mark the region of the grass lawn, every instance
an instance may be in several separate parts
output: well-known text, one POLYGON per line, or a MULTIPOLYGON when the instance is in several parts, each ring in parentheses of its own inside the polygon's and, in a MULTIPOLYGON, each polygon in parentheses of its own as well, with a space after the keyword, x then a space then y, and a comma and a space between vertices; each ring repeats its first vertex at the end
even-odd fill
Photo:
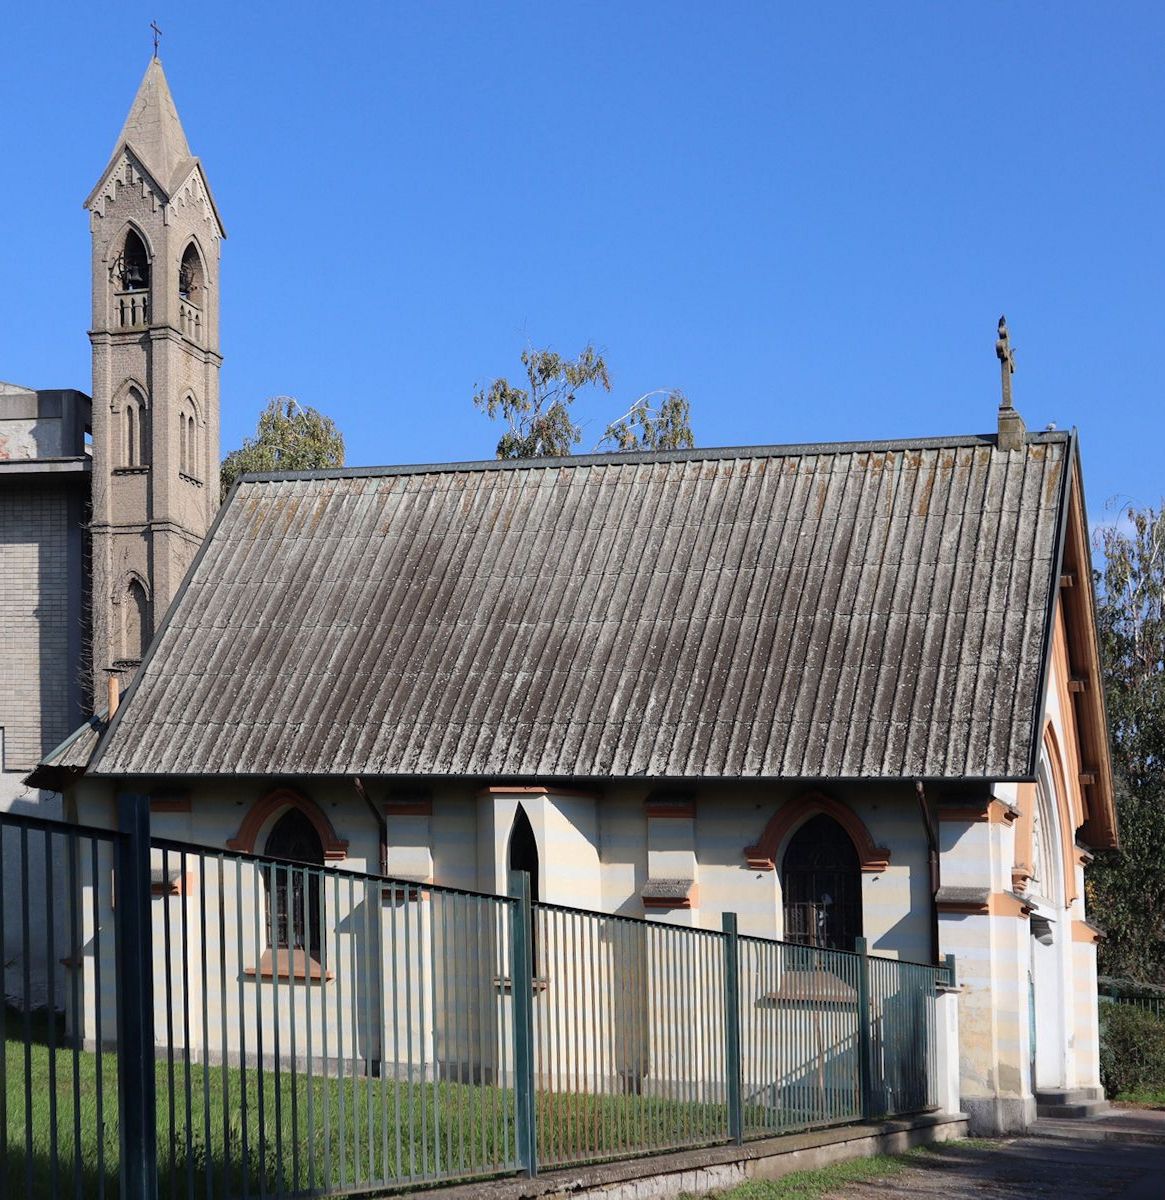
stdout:
MULTIPOLYGON (((156 1065, 159 1196, 209 1197, 370 1189, 418 1181, 512 1173, 518 1167, 513 1091, 453 1081, 411 1082, 329 1069, 328 1076, 196 1064, 187 1067, 178 1051, 172 1062, 163 1057, 156 1065)), ((118 1195, 118 1074, 116 1055, 75 1052, 63 1044, 63 1030, 54 1026, 55 1056, 48 1049, 50 1029, 40 1017, 30 1030, 33 1039, 26 1047, 22 1017, 9 1014, 4 1044, 0 1155, 0 1196, 112 1197, 118 1195)), ((727 1141, 727 1114, 723 1102, 688 1102, 647 1095, 537 1092, 538 1163, 545 1168, 727 1141)), ((821 1124, 821 1118, 785 1102, 771 1109, 746 1104, 745 1123, 750 1132, 765 1136, 821 1124)))
MULTIPOLYGON (((507 1173, 517 1168, 513 1091, 448 1081, 416 1083, 366 1075, 322 1078, 220 1066, 185 1065, 179 1054, 156 1064, 159 1192, 162 1197, 207 1196, 220 1196, 355 1188, 416 1180, 507 1173)), ((59 1049, 52 1056, 43 1040, 26 1046, 23 1040, 4 1043, 4 1141, 0 1143, 0 1196, 50 1196, 57 1189, 66 1196, 115 1196, 119 1187, 117 1056, 59 1049)), ((547 1164, 624 1157, 650 1150, 724 1140, 726 1117, 723 1105, 688 1103, 636 1095, 612 1096, 539 1092, 536 1097, 540 1163, 547 1164)))
POLYGON ((1155 1089, 1140 1089, 1122 1092, 1116 1098, 1117 1102, 1130 1104, 1142 1107, 1157 1108, 1165 1108, 1165 1087, 1155 1089))
MULTIPOLYGON (((993 1143, 983 1139, 963 1139, 934 1146, 920 1147, 900 1155, 882 1155, 837 1163, 821 1169, 795 1172, 773 1181, 751 1181, 731 1189, 706 1194, 703 1200, 821 1200, 849 1184, 890 1181, 905 1172, 952 1151, 991 1149, 993 1143)), ((685 1194, 679 1200, 696 1200, 692 1196, 685 1194)))

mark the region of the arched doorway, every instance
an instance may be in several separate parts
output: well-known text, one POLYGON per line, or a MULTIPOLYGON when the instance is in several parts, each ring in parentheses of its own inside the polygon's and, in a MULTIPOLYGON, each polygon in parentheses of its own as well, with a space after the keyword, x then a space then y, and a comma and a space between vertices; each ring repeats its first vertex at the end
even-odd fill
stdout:
POLYGON ((791 837, 784 852, 781 869, 785 939, 795 943, 852 952, 862 931, 861 890, 861 866, 856 848, 846 831, 828 815, 819 814, 804 823, 791 837))

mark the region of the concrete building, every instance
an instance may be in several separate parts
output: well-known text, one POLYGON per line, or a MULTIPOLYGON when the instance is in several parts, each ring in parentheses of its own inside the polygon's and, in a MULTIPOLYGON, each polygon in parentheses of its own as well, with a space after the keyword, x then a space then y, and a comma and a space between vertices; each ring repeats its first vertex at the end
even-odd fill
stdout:
MULTIPOLYGON (((63 815, 60 795, 28 788, 24 780, 34 765, 89 714, 87 550, 85 532, 89 509, 91 460, 86 438, 91 423, 89 397, 74 390, 34 390, 0 382, 0 812, 15 810, 58 818, 63 815)), ((17 844, 6 840, 0 868, 0 887, 16 890, 22 887, 17 844)), ((44 966, 38 961, 29 972, 32 997, 35 1003, 47 1002, 44 966)), ((1 951, 5 962, 20 958, 19 931, 8 926, 1 951)), ((44 911, 41 905, 33 915, 34 945, 44 946, 44 911)))

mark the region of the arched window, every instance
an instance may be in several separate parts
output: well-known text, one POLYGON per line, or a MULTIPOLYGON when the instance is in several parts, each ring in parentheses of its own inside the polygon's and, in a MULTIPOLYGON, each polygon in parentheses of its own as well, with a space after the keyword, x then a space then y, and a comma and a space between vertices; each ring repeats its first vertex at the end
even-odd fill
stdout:
POLYGON ((149 464, 149 432, 148 411, 143 394, 135 387, 129 387, 123 406, 124 433, 123 438, 123 458, 125 466, 140 466, 149 464))
MULTIPOLYGON (((510 872, 523 871, 528 873, 530 881, 530 903, 536 903, 539 898, 539 866, 537 842, 528 817, 523 807, 519 804, 512 824, 508 848, 508 867, 510 872)), ((538 923, 535 919, 532 931, 531 959, 535 976, 539 976, 538 923)))
POLYGON ((139 580, 132 578, 127 588, 124 605, 123 638, 121 660, 129 662, 140 662, 148 645, 150 634, 149 602, 145 589, 139 580))
POLYGON ((129 229, 126 234, 119 265, 119 276, 120 290, 127 292, 149 291, 150 283, 150 266, 148 254, 141 238, 135 230, 129 229))
POLYGON ((267 937, 272 948, 301 949, 318 962, 322 962, 320 872, 311 868, 322 867, 324 860, 323 846, 313 823, 300 809, 292 807, 276 821, 267 839, 264 853, 285 862, 265 865, 264 874, 267 890, 267 937))
POLYGON ((1040 762, 1036 791, 1036 800, 1032 824, 1032 876, 1027 889, 1055 906, 1061 904, 1063 893, 1056 834, 1054 786, 1046 760, 1040 762))
POLYGON ((855 846, 842 826, 825 814, 819 814, 806 822, 793 834, 784 853, 781 874, 784 903, 785 940, 825 948, 852 951, 862 931, 861 893, 861 867, 855 846))

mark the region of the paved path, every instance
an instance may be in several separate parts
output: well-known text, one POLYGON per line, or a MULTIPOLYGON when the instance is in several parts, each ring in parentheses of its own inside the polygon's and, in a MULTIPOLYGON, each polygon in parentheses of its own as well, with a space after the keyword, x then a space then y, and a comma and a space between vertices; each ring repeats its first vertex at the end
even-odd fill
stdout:
POLYGON ((903 1197, 907 1200, 1053 1200, 1165 1200, 1165 1145, 1103 1138, 1082 1129, 1080 1136, 1034 1136, 996 1141, 988 1150, 969 1147, 947 1148, 921 1158, 921 1165, 884 1180, 851 1185, 830 1195, 831 1200, 872 1200, 876 1197, 903 1197))

